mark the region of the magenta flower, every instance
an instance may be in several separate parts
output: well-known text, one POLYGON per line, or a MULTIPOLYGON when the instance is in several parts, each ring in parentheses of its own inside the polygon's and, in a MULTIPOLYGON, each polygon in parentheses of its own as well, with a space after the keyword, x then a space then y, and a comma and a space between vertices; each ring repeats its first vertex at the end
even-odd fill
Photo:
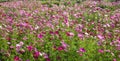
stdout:
POLYGON ((59 51, 61 51, 65 49, 63 46, 60 46, 56 49, 59 51))
POLYGON ((52 35, 57 34, 55 35, 59 34, 59 31, 55 31, 55 32, 52 31, 48 32, 52 35))
POLYGON ((28 58, 26 61, 30 61, 28 58))
POLYGON ((48 32, 53 35, 55 33, 52 31, 48 32))
POLYGON ((32 46, 28 46, 27 48, 30 52, 31 50, 32 52, 33 48, 32 46))
POLYGON ((8 47, 11 49, 12 49, 15 47, 13 46, 8 47))
POLYGON ((82 30, 84 27, 84 25, 82 24, 78 24, 75 29, 77 32, 82 32, 82 30))
POLYGON ((66 49, 68 46, 63 40, 61 43, 64 48, 66 49))
POLYGON ((114 57, 113 61, 117 61, 114 57))
POLYGON ((40 57, 40 53, 41 52, 37 51, 33 53, 33 57, 36 59, 38 59, 39 55, 40 57))
POLYGON ((38 38, 43 38, 43 34, 38 34, 38 38))
POLYGON ((7 37, 6 40, 10 41, 12 39, 9 37, 7 37))
POLYGON ((66 25, 66 26, 70 26, 69 25, 68 19, 65 19, 64 22, 66 25))
POLYGON ((96 36, 101 40, 104 40, 104 36, 103 36, 99 34, 99 35, 96 36))
POLYGON ((11 23, 13 23, 13 20, 10 16, 7 20, 11 23))
POLYGON ((19 12, 21 16, 25 14, 25 11, 24 10, 20 10, 19 12))
POLYGON ((59 34, 59 31, 55 31, 55 34, 59 34))
POLYGON ((46 58, 46 61, 50 61, 50 58, 46 58))
POLYGON ((19 61, 21 59, 17 56, 15 56, 14 59, 14 61, 19 61))
POLYGON ((87 51, 83 48, 81 48, 80 47, 79 52, 85 52, 87 51))
POLYGON ((21 23, 21 25, 25 27, 29 26, 29 24, 24 22, 25 23, 21 23))
POLYGON ((54 47, 52 48, 56 50, 58 48, 56 46, 52 46, 54 47))
POLYGON ((83 34, 79 33, 78 36, 81 40, 84 36, 83 34))
POLYGON ((104 50, 100 49, 97 51, 100 53, 104 53, 104 50))
POLYGON ((74 36, 74 33, 70 32, 66 32, 67 36, 74 36))
POLYGON ((114 19, 117 17, 114 15, 109 18, 114 19))
POLYGON ((114 25, 116 24, 112 23, 109 25, 113 28, 116 26, 114 25))

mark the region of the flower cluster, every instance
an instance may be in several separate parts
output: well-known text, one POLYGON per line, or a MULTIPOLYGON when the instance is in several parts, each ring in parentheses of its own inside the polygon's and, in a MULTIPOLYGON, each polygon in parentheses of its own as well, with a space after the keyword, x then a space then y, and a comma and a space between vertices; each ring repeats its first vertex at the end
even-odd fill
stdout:
POLYGON ((36 61, 59 61, 57 60, 64 61, 80 61, 78 60, 87 61, 115 61, 120 60, 120 10, 118 6, 120 3, 118 2, 115 3, 102 1, 85 1, 81 3, 80 4, 69 1, 65 0, 67 1, 62 2, 64 1, 59 2, 59 5, 56 5, 57 3, 54 4, 46 1, 46 3, 43 1, 17 1, 0 3, 0 54, 0 60, 5 61, 36 61))

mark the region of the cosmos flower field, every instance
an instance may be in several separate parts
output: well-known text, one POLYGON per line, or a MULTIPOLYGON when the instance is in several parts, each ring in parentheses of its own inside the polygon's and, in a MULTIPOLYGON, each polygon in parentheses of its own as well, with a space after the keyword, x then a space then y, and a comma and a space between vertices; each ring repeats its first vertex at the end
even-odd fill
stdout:
POLYGON ((86 1, 79 3, 74 3, 70 1, 66 1, 57 3, 51 3, 49 2, 47 3, 39 1, 15 1, 11 2, 6 2, 0 3, 0 61, 120 61, 120 2, 110 2, 100 1, 102 2, 96 1, 86 1))

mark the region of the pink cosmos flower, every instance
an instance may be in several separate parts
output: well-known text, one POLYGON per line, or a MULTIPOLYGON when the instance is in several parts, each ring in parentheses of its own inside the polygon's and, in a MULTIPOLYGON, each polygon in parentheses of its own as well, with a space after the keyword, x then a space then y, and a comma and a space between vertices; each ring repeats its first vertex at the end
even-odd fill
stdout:
POLYGON ((100 49, 97 51, 100 53, 104 53, 104 50, 100 49))
POLYGON ((58 35, 59 33, 59 31, 57 31, 53 32, 58 35))
POLYGON ((38 38, 43 38, 43 34, 38 34, 38 38))
POLYGON ((59 51, 65 50, 64 49, 64 47, 62 46, 60 46, 56 49, 59 51))
POLYGON ((85 52, 87 51, 83 48, 79 48, 79 52, 85 52))
POLYGON ((15 56, 14 59, 14 61, 19 61, 21 59, 17 56, 15 56))
POLYGON ((25 35, 25 37, 23 37, 23 40, 27 40, 28 39, 25 35))
POLYGON ((104 40, 104 36, 103 36, 99 34, 99 35, 96 36, 101 40, 104 40))
POLYGON ((24 44, 24 42, 20 41, 19 45, 20 44, 22 47, 24 44))
POLYGON ((31 50, 32 52, 33 48, 32 46, 28 46, 27 48, 30 52, 31 50))
POLYGON ((16 51, 19 51, 22 46, 20 44, 16 44, 16 51))
POLYGON ((21 23, 21 25, 26 27, 30 25, 29 24, 24 22, 25 23, 21 23))
POLYGON ((13 46, 8 47, 11 49, 12 49, 15 47, 13 46))
POLYGON ((59 31, 55 31, 55 32, 52 31, 48 32, 52 35, 56 34, 57 36, 59 33, 59 31))
POLYGON ((74 33, 70 32, 66 32, 67 36, 74 36, 74 33))
POLYGON ((114 57, 113 61, 117 61, 114 57))
POLYGON ((20 51, 20 48, 25 44, 21 41, 17 44, 16 45, 16 50, 19 51, 20 51))
POLYGON ((10 16, 7 20, 11 23, 13 23, 13 20, 10 16))
POLYGON ((40 57, 40 53, 41 52, 37 51, 33 53, 33 57, 36 59, 38 59, 39 55, 40 57))
POLYGON ((19 12, 21 16, 24 15, 25 15, 25 11, 24 10, 20 10, 20 12, 19 12))
POLYGON ((81 40, 84 36, 84 34, 79 33, 78 36, 81 40))
POLYGON ((63 40, 61 43, 64 48, 66 49, 68 46, 63 40))
POLYGON ((69 26, 69 22, 68 19, 65 19, 64 22, 66 25, 67 26, 69 26))
POLYGON ((52 31, 48 32, 53 35, 55 33, 52 31))

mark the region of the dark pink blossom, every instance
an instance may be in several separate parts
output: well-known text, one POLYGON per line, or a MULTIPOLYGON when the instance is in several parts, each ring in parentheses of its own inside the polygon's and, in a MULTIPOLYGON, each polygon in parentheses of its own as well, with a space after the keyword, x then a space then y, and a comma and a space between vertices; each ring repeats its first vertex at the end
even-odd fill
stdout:
POLYGON ((61 51, 65 49, 63 46, 60 46, 56 49, 59 51, 61 51))
POLYGON ((85 52, 87 51, 83 48, 79 48, 79 52, 85 52))
POLYGON ((68 19, 65 19, 64 22, 66 26, 69 26, 69 22, 68 19))
POLYGON ((32 52, 33 48, 32 46, 28 46, 27 48, 30 52, 31 50, 32 52))
POLYGON ((55 33, 52 31, 48 32, 52 35, 55 33))
POLYGON ((58 35, 59 33, 59 31, 57 31, 53 32, 58 35))
POLYGON ((37 51, 33 53, 33 57, 36 59, 38 59, 39 55, 40 57, 40 53, 41 52, 37 51))
POLYGON ((100 53, 104 53, 104 50, 100 49, 97 51, 100 53))
POLYGON ((51 61, 50 58, 46 58, 46 61, 51 61))
POLYGON ((67 36, 74 36, 74 33, 70 32, 66 32, 67 36))
POLYGON ((19 61, 21 59, 17 56, 15 56, 14 59, 14 61, 19 61))
POLYGON ((43 34, 38 34, 38 38, 43 38, 43 34))
POLYGON ((64 48, 66 49, 68 46, 63 40, 61 43, 64 48))

